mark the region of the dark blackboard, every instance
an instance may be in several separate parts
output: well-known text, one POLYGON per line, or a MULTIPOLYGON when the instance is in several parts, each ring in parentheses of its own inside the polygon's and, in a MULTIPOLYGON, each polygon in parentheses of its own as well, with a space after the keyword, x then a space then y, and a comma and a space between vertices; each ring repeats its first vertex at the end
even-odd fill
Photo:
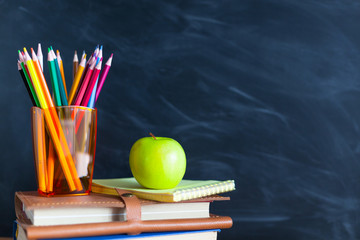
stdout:
POLYGON ((213 213, 232 216, 235 227, 220 232, 219 239, 360 239, 360 233, 360 43, 360 4, 356 1, 288 1, 284 0, 202 1, 0 1, 0 30, 1 130, 0 147, 1 157, 0 180, 0 235, 10 236, 14 218, 13 201, 14 191, 36 190, 32 153, 30 122, 30 102, 16 67, 17 50, 23 47, 36 47, 38 42, 61 50, 68 87, 70 83, 71 63, 74 50, 91 52, 98 43, 104 45, 105 58, 114 53, 113 65, 98 102, 98 136, 94 177, 98 178, 131 177, 128 162, 129 150, 135 141, 151 132, 159 136, 171 137, 179 141, 186 151, 188 164, 185 179, 235 179, 237 190, 229 194, 231 201, 215 203, 211 208, 213 213))

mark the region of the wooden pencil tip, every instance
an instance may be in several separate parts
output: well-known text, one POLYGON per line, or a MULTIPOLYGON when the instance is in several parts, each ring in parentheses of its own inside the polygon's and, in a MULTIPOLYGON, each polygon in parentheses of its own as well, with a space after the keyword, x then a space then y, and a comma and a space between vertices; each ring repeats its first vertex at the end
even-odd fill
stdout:
POLYGON ((106 63, 106 65, 111 66, 113 57, 113 52, 106 63))
POLYGON ((49 51, 48 54, 48 58, 47 58, 49 62, 53 61, 53 57, 51 51, 49 51))
POLYGON ((79 62, 77 53, 75 50, 74 59, 73 57, 73 62, 78 62, 78 60, 79 62))
POLYGON ((38 50, 38 55, 42 55, 41 45, 42 44, 38 43, 38 47, 37 52, 38 50))
POLYGON ((36 61, 38 60, 37 56, 34 50, 32 49, 34 48, 31 48, 31 52, 33 60, 36 61))

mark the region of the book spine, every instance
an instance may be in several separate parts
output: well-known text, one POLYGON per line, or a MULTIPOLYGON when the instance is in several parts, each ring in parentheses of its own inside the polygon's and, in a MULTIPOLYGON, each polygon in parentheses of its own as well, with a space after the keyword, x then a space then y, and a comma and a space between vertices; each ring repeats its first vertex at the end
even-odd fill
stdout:
POLYGON ((227 180, 229 181, 225 181, 203 187, 199 187, 182 190, 176 191, 174 194, 174 202, 187 200, 212 195, 235 190, 235 184, 234 180, 227 180))

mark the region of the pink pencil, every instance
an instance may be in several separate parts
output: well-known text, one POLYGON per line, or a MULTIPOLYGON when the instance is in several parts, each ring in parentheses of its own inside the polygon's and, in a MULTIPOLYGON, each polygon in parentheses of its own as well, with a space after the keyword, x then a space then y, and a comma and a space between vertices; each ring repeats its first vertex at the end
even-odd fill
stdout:
POLYGON ((103 72, 102 72, 98 82, 98 85, 96 90, 96 94, 95 103, 97 100, 99 95, 106 78, 108 73, 111 66, 113 55, 112 53, 105 65, 103 72))
POLYGON ((77 94, 75 101, 73 105, 77 105, 80 106, 82 100, 86 89, 88 85, 93 71, 96 63, 96 61, 94 61, 91 65, 86 73, 86 75, 83 80, 80 88, 77 94))
POLYGON ((92 76, 87 88, 86 89, 83 99, 81 103, 81 106, 87 106, 94 88, 96 82, 100 73, 101 69, 102 61, 102 57, 93 72, 92 76))

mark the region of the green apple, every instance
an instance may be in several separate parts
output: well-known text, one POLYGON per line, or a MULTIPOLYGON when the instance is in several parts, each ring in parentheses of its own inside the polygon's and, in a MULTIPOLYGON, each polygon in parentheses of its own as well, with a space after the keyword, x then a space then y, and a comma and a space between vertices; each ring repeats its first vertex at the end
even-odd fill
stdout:
POLYGON ((186 166, 186 158, 185 153, 181 145, 176 140, 165 137, 156 137, 150 133, 151 137, 145 137, 140 139, 135 142, 130 151, 129 161, 131 170, 134 177, 138 182, 138 183, 147 188, 158 189, 168 189, 176 187, 180 182, 185 174, 186 166))

